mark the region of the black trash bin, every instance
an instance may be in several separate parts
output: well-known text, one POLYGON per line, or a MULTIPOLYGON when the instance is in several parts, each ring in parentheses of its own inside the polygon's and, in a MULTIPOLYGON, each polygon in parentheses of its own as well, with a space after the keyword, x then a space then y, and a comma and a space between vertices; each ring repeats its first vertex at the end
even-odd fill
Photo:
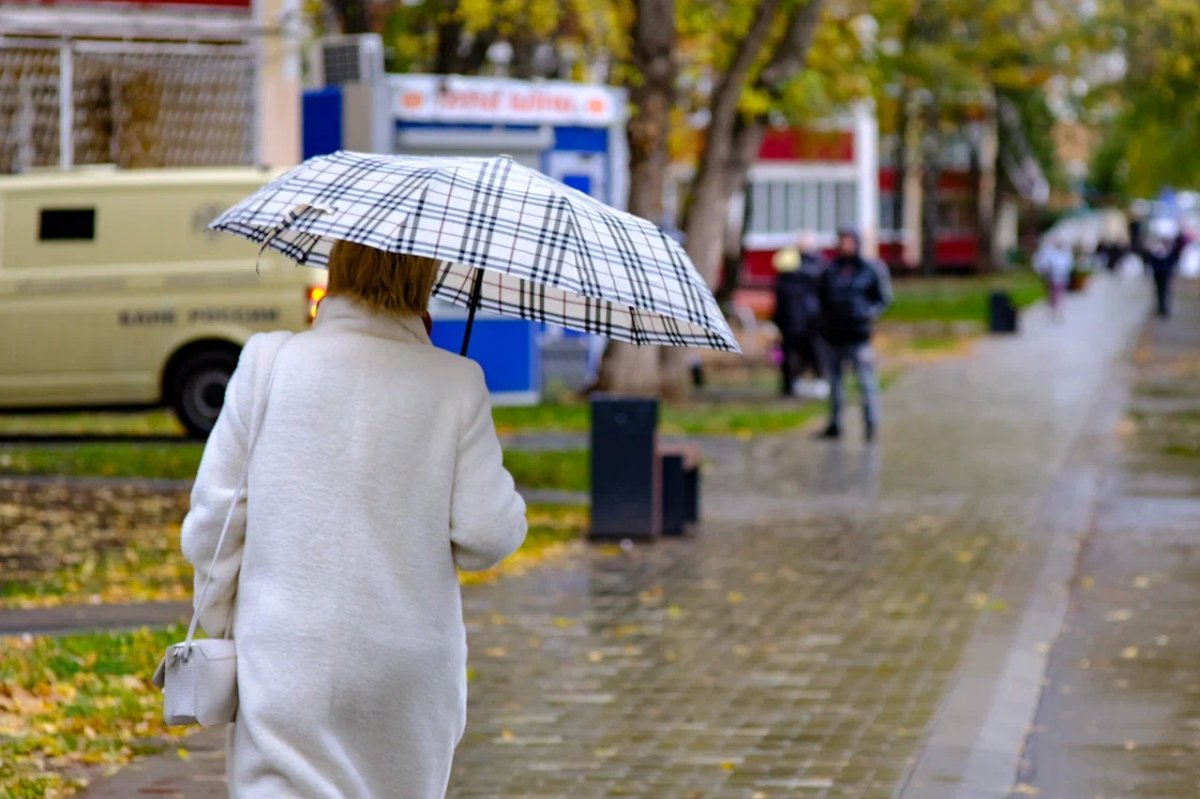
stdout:
POLYGON ((1002 333, 1011 334, 1018 332, 1018 316, 1016 307, 1009 293, 1001 291, 992 292, 989 299, 989 326, 992 333, 1002 333))
POLYGON ((695 524, 699 517, 700 462, 701 456, 699 447, 692 444, 679 444, 660 448, 660 457, 662 473, 662 508, 663 522, 662 533, 666 536, 685 534, 691 525, 695 524))
POLYGON ((591 524, 589 537, 594 540, 633 539, 655 539, 662 531, 661 473, 656 453, 657 401, 645 399, 606 397, 592 400, 591 455, 591 524))

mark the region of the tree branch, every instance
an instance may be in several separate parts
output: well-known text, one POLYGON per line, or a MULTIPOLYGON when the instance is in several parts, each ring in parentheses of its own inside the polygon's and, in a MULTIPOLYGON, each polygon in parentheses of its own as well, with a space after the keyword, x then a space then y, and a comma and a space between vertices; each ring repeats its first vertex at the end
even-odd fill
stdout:
POLYGON ((789 20, 786 34, 770 63, 763 71, 756 82, 756 86, 769 92, 774 96, 778 96, 789 81, 804 69, 815 31, 819 23, 824 6, 824 0, 809 0, 805 4, 794 12, 789 20))

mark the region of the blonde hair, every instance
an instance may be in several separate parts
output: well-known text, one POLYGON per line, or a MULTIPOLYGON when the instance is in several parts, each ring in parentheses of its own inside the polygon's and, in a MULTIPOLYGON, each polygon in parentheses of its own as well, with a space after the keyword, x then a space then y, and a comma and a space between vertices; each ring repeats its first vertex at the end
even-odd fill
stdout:
POLYGON ((359 301, 375 312, 399 316, 424 314, 441 264, 437 260, 408 254, 389 252, 353 242, 341 240, 335 243, 329 255, 327 292, 329 296, 345 296, 359 301))

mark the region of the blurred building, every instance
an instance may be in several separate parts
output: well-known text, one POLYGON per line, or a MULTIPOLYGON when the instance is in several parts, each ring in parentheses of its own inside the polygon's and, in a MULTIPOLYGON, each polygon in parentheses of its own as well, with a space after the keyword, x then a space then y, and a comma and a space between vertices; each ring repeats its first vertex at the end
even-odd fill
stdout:
POLYGON ((287 26, 299 25, 298 0, 173 0, 169 4, 142 0, 37 0, 0 0, 0 173, 20 172, 39 167, 108 164, 129 168, 293 162, 299 155, 299 59, 287 26), (263 118, 272 120, 269 127, 257 124, 263 118))
MULTIPOLYGON (((862 102, 842 114, 808 127, 772 127, 766 132, 756 158, 748 170, 745 190, 733 198, 730 209, 729 230, 742 232, 743 254, 737 282, 740 302, 760 315, 769 314, 776 274, 771 260, 777 250, 794 244, 802 232, 811 233, 815 246, 832 250, 839 229, 854 228, 861 233, 865 253, 877 254, 879 241, 878 125, 870 105, 862 102)), ((695 172, 694 162, 703 148, 704 130, 696 130, 692 139, 676 146, 665 191, 664 208, 668 223, 680 228, 695 172)))
MULTIPOLYGON (((810 234, 817 249, 832 250, 839 228, 857 228, 866 253, 884 261, 895 272, 916 270, 921 258, 922 169, 918 142, 909 142, 906 171, 899 169, 897 136, 881 134, 872 106, 863 102, 842 114, 806 127, 770 128, 748 173, 746 191, 732 202, 730 230, 741 230, 743 247, 737 300, 761 316, 770 312, 776 274, 771 261, 777 249, 795 244, 802 232, 810 234)), ((1000 265, 1017 242, 1018 223, 1024 208, 1047 201, 1047 183, 1013 119, 997 113, 989 123, 980 112, 955 134, 942 137, 937 156, 937 227, 933 252, 938 270, 971 271, 984 259, 1000 265), (1004 125, 1008 151, 997 159, 998 125, 1004 125), (990 218, 992 236, 980 236, 979 219, 990 218), (996 164, 1002 169, 1005 191, 996 192, 996 164), (979 246, 990 246, 989 260, 980 258, 979 246)), ((703 130, 697 130, 693 138, 676 149, 664 200, 668 220, 679 226, 695 170, 693 163, 703 147, 703 130)))

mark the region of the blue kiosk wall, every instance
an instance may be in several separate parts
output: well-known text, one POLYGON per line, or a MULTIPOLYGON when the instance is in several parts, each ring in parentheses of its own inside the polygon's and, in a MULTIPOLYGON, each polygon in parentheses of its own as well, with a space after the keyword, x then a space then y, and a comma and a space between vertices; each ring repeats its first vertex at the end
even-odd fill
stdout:
MULTIPOLYGON (((477 315, 467 355, 482 366, 489 390, 496 404, 516 405, 537 403, 540 399, 541 354, 539 326, 522 320, 502 317, 477 315)), ((456 313, 436 314, 431 337, 434 345, 455 353, 460 352, 467 319, 456 313)))
MULTIPOLYGON (((544 326, 523 320, 481 313, 476 318, 468 355, 482 367, 494 405, 536 404, 541 399, 541 341, 544 326)), ((303 151, 305 158, 329 153, 341 148, 346 138, 343 134, 343 106, 340 91, 336 86, 305 92, 302 103, 303 123, 303 151)), ((466 324, 466 310, 435 301, 431 309, 434 324, 431 338, 436 346, 455 353, 460 351, 466 324)))

